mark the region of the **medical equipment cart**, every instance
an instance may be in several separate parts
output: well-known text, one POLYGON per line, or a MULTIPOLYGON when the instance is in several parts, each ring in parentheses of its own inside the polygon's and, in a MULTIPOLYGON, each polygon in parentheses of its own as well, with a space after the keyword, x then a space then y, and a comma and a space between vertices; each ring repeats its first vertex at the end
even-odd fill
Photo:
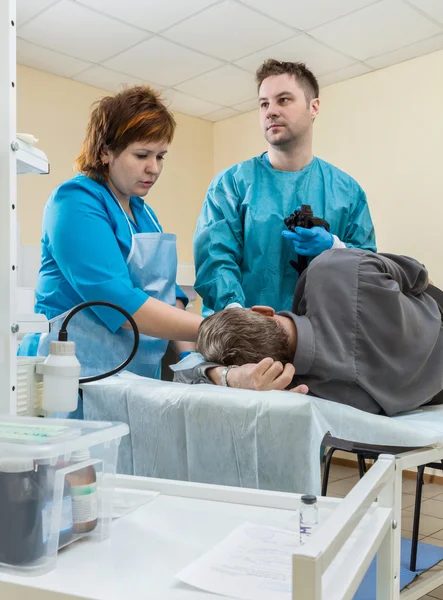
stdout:
MULTIPOLYGON (((148 496, 149 501, 114 522, 112 537, 104 542, 73 545, 59 556, 57 569, 40 577, 19 577, 5 573, 0 573, 0 596, 13 600, 106 600, 132 599, 208 600, 217 596, 179 582, 175 577, 178 572, 209 550, 245 521, 282 528, 289 527, 300 504, 300 495, 126 476, 117 476, 116 496, 128 494, 148 496), (153 492, 160 494, 149 499, 153 492)), ((305 600, 351 600, 372 559, 377 552, 380 560, 377 600, 397 600, 399 596, 398 566, 395 557, 395 545, 400 539, 400 531, 396 526, 401 500, 401 489, 395 458, 384 454, 345 499, 318 498, 321 526, 310 542, 296 551, 292 558, 293 582, 286 595, 270 593, 270 600, 281 598, 305 600)))

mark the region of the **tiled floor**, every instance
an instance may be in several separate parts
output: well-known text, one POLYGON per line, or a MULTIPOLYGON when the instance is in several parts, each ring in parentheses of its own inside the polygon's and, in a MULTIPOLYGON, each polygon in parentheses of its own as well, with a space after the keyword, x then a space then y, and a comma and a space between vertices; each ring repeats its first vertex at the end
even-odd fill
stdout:
MULTIPOLYGON (((419 534, 419 541, 443 547, 443 486, 435 484, 424 484, 419 534)), ((359 479, 357 467, 353 468, 332 464, 330 473, 328 489, 328 496, 343 497, 350 491, 359 479)), ((413 514, 415 501, 415 480, 403 479, 402 510, 402 537, 412 538, 412 533, 413 514)), ((422 598, 422 600, 443 600, 443 585, 422 598)), ((443 570, 443 560, 437 566, 420 576, 423 578, 437 570, 443 570)), ((408 587, 415 587, 413 583, 408 587)))

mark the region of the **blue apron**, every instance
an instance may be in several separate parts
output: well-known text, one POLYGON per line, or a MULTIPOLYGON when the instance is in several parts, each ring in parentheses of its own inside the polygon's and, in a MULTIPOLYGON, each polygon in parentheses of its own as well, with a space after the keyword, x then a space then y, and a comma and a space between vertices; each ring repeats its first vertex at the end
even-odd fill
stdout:
MULTIPOLYGON (((176 238, 175 234, 163 233, 145 206, 145 209, 158 231, 153 233, 135 233, 126 213, 118 202, 125 217, 132 236, 132 246, 126 262, 131 280, 134 286, 144 291, 150 296, 173 306, 176 304, 176 290, 175 286, 177 267, 176 238)), ((95 314, 91 309, 85 309, 76 314, 68 324, 68 340, 76 342, 76 355, 81 365, 81 377, 90 376, 111 370, 123 362, 129 355, 133 346, 133 331, 121 328, 113 334, 95 314)), ((141 334, 138 352, 128 366, 128 370, 142 376, 154 378, 160 378, 161 361, 166 351, 169 341, 141 334)), ((50 342, 58 339, 58 333, 66 313, 51 320, 51 332, 40 337, 37 356, 48 356, 50 342)), ((82 406, 69 416, 76 418, 83 418, 82 406)))

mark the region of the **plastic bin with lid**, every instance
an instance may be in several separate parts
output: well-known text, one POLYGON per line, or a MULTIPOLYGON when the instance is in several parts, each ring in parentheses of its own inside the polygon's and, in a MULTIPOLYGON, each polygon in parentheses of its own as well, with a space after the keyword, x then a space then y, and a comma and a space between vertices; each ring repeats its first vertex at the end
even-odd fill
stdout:
POLYGON ((13 417, 2 416, 0 420, 0 569, 21 574, 36 575, 52 570, 56 565, 58 551, 62 546, 85 537, 99 542, 110 536, 112 512, 112 499, 119 446, 122 437, 129 432, 128 425, 120 423, 13 417))

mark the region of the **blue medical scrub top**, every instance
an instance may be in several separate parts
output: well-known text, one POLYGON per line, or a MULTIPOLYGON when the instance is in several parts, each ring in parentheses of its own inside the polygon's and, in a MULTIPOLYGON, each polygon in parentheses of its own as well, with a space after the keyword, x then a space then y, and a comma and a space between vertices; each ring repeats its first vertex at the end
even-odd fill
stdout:
POLYGON ((199 218, 194 238, 194 252, 196 271, 195 289, 202 296, 205 307, 217 311, 236 301, 247 308, 256 305, 268 305, 277 310, 291 310, 293 296, 298 275, 289 262, 297 258, 291 242, 280 235, 286 227, 283 220, 302 204, 310 204, 314 215, 328 221, 331 233, 337 236, 346 246, 376 251, 374 228, 364 191, 352 177, 330 164, 316 157, 299 172, 276 171, 269 162, 268 153, 264 154, 226 169, 216 176, 210 185, 199 218))
MULTIPOLYGON (((131 314, 135 313, 150 296, 132 284, 126 263, 131 247, 132 239, 126 218, 116 199, 106 186, 83 175, 77 175, 54 190, 48 200, 44 210, 42 225, 42 260, 36 288, 35 312, 43 314, 49 319, 56 317, 84 301, 101 300, 114 303, 124 308, 131 314)), ((140 197, 131 197, 130 204, 135 220, 131 222, 134 233, 149 233, 158 231, 150 216, 158 225, 158 220, 152 209, 140 197)), ((111 332, 116 332, 127 319, 120 312, 104 307, 94 307, 93 311, 111 332)), ((25 338, 19 351, 20 355, 36 355, 40 333, 25 338)), ((176 294, 186 305, 189 299, 176 285, 176 294)))

